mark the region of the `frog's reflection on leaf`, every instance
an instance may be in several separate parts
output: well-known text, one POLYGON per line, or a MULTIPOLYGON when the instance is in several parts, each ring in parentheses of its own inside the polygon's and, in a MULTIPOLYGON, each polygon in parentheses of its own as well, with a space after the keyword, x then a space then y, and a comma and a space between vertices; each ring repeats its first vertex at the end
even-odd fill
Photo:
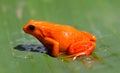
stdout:
POLYGON ((33 52, 38 52, 46 54, 49 54, 48 50, 42 45, 38 44, 40 45, 35 45, 31 44, 27 45, 29 44, 22 45, 24 44, 21 44, 16 46, 15 45, 14 49, 22 51, 26 51, 33 52))

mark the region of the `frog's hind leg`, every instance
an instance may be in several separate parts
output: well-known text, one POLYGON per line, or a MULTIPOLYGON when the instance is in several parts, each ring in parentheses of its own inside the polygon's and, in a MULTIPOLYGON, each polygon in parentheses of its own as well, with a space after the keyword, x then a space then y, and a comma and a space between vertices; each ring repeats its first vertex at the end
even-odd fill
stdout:
POLYGON ((96 46, 94 42, 88 41, 84 42, 86 41, 82 42, 77 42, 70 46, 68 50, 68 52, 69 56, 66 57, 73 57, 73 59, 74 59, 79 56, 87 56, 91 54, 95 47, 96 46))

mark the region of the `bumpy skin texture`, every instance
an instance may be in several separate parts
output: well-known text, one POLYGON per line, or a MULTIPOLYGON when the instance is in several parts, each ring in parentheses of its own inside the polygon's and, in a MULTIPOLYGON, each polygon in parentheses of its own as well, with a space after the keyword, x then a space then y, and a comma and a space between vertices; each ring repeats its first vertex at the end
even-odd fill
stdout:
POLYGON ((34 20, 30 20, 23 28, 24 32, 25 32, 32 35, 38 39, 43 45, 51 51, 51 55, 56 57, 59 56, 60 52, 64 52, 70 57, 75 57, 85 55, 90 55, 93 51, 96 45, 96 37, 93 35, 87 32, 77 30, 73 27, 66 25, 62 25, 49 22, 43 21, 34 20))

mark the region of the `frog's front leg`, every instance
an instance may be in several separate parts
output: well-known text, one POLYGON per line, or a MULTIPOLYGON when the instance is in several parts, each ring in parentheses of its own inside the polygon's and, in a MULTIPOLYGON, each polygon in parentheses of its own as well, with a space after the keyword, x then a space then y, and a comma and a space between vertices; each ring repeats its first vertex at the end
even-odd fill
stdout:
POLYGON ((90 55, 93 51, 96 45, 94 42, 88 41, 79 41, 81 42, 77 42, 73 44, 69 47, 68 52, 69 56, 67 57, 74 57, 74 59, 79 56, 85 55, 86 56, 90 55))
POLYGON ((53 45, 52 51, 51 55, 52 53, 52 56, 56 56, 55 57, 59 55, 59 43, 53 39, 49 38, 50 37, 45 37, 46 44, 47 43, 53 45))

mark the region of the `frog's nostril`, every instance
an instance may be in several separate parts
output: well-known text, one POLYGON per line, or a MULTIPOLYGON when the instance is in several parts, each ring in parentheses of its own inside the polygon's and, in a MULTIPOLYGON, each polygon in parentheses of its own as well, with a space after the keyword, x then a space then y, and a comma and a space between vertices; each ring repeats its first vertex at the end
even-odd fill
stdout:
POLYGON ((29 29, 33 31, 35 28, 35 26, 31 25, 29 25, 29 29))

